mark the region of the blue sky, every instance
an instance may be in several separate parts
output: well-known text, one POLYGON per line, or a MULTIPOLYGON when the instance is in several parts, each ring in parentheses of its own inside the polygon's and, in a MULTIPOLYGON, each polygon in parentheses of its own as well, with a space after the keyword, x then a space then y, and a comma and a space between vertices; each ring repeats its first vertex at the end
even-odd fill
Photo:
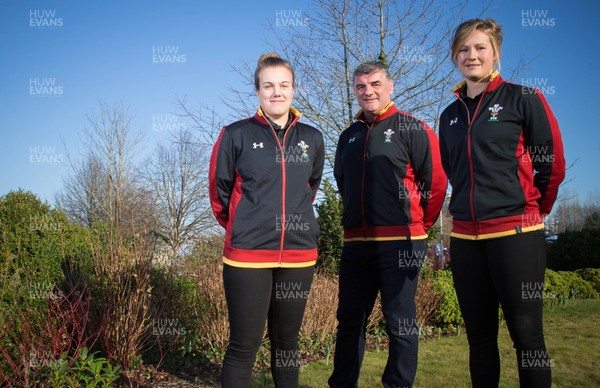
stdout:
MULTIPOLYGON (((86 124, 86 114, 97 109, 99 100, 109 103, 122 102, 134 116, 134 128, 145 135, 146 152, 150 152, 156 142, 166 138, 166 132, 158 130, 155 124, 174 111, 175 96, 186 96, 191 104, 212 106, 226 114, 220 99, 227 96, 230 87, 242 88, 241 77, 231 70, 232 65, 243 62, 255 63, 256 58, 276 44, 268 27, 284 10, 309 14, 312 4, 310 0, 223 1, 175 0, 171 1, 111 0, 44 1, 0 0, 0 46, 3 70, 0 74, 0 132, 2 136, 0 143, 0 195, 19 188, 29 190, 51 203, 62 186, 62 177, 68 174, 67 151, 76 160, 79 156, 78 144, 86 124), (179 63, 158 63, 165 48, 179 63)), ((503 25, 505 37, 503 46, 502 69, 511 69, 521 57, 534 62, 513 82, 533 84, 541 88, 560 123, 568 163, 577 162, 567 173, 568 189, 579 194, 581 201, 600 190, 600 132, 596 127, 597 91, 600 85, 594 69, 599 57, 597 46, 599 35, 596 25, 600 3, 589 1, 567 2, 538 0, 494 1, 485 2, 489 6, 484 16, 494 18, 503 25)), ((465 17, 479 16, 484 2, 472 0, 465 17)))

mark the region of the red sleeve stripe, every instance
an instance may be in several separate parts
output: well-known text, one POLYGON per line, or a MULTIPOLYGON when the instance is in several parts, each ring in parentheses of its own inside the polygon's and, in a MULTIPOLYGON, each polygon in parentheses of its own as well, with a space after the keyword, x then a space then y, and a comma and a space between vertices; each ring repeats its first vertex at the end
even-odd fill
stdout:
POLYGON ((413 224, 423 219, 423 210, 420 205, 421 203, 421 199, 419 182, 415 182, 415 178, 413 168, 409 162, 406 166, 406 173, 403 179, 403 184, 407 191, 408 200, 409 204, 409 210, 411 219, 411 223, 413 224))
POLYGON ((236 178, 234 187, 230 198, 229 207, 229 212, 228 221, 226 229, 226 242, 230 242, 231 236, 231 228, 234 222, 235 217, 237 210, 238 205, 242 197, 242 189, 241 187, 242 183, 242 179, 236 168, 236 178))
POLYGON ((548 185, 544 193, 540 206, 540 212, 544 215, 549 214, 553 206, 558 194, 558 190, 561 183, 565 177, 565 165, 564 152, 562 140, 558 123, 543 94, 537 89, 535 89, 543 105, 549 123, 552 136, 552 146, 554 159, 548 185))
POLYGON ((217 161, 219 150, 220 144, 225 128, 223 128, 213 148, 210 160, 209 171, 209 196, 212 209, 215 216, 220 225, 226 228, 227 226, 227 217, 224 211, 223 206, 219 197, 218 192, 218 188, 216 183, 216 179, 217 161))
POLYGON ((525 144, 524 132, 521 133, 515 156, 518 160, 518 176, 525 200, 525 212, 527 213, 539 211, 538 199, 541 197, 539 190, 534 185, 534 170, 529 152, 525 144))
POLYGON ((431 227, 439 215, 445 199, 447 184, 447 178, 442 165, 438 138, 427 124, 423 123, 426 129, 430 145, 430 149, 432 168, 432 173, 429 191, 429 198, 427 202, 423 219, 424 228, 427 230, 431 227))

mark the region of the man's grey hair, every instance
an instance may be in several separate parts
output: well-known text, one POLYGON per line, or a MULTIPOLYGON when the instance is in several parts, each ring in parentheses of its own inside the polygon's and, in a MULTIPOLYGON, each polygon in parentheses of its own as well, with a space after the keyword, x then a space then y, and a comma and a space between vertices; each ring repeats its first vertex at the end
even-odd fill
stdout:
POLYGON ((385 64, 379 61, 369 61, 360 64, 354 71, 353 76, 355 78, 362 75, 371 73, 379 70, 383 72, 387 78, 391 80, 391 76, 387 67, 385 64))

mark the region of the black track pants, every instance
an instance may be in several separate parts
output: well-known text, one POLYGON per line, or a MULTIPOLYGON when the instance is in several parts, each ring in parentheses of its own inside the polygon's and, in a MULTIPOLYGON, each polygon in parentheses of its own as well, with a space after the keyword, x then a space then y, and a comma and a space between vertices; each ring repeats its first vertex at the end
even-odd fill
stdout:
POLYGON ((551 363, 545 346, 542 317, 543 303, 542 299, 546 258, 546 253, 542 232, 530 232, 499 238, 472 241, 452 237, 450 249, 453 277, 460 306, 465 322, 470 350, 470 370, 473 387, 497 387, 499 382, 500 364, 497 342, 499 305, 501 306, 516 352, 521 387, 551 387, 551 363))
POLYGON ((264 334, 265 322, 268 321, 268 332, 271 344, 271 368, 276 387, 297 387, 299 370, 298 335, 313 277, 314 267, 300 268, 269 268, 265 269, 241 268, 224 265, 223 275, 225 292, 228 308, 230 327, 230 341, 224 358, 221 378, 223 387, 239 388, 250 387, 253 365, 264 334))

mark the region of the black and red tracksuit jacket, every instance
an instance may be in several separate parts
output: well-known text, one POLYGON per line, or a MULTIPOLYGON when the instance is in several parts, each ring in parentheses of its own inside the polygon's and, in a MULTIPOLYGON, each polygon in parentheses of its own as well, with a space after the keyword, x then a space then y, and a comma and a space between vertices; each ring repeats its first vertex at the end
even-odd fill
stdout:
POLYGON ((324 162, 324 145, 321 133, 311 126, 298 122, 301 113, 291 108, 293 119, 281 140, 260 109, 254 116, 234 123, 223 128, 212 152, 209 170, 209 192, 212 209, 218 221, 226 230, 223 259, 226 264, 238 267, 259 268, 288 267, 305 267, 314 265, 318 256, 316 242, 319 232, 319 228, 312 207, 321 179, 324 162))
POLYGON ((437 137, 427 125, 413 116, 399 111, 391 102, 375 119, 370 125, 365 122, 362 111, 356 116, 357 120, 341 134, 336 151, 334 174, 344 205, 343 217, 344 241, 383 241, 416 239, 426 239, 428 230, 438 217, 445 195, 447 181, 441 165, 437 137))
POLYGON ((465 95, 466 87, 464 81, 453 90, 458 99, 446 108, 440 118, 440 148, 443 165, 452 187, 452 195, 449 208, 453 218, 452 236, 465 239, 479 239, 492 238, 543 229, 543 217, 550 213, 557 196, 559 186, 565 175, 565 162, 561 137, 558 123, 544 97, 538 89, 507 82, 495 71, 487 88, 478 98, 469 100, 465 95), (473 115, 469 111, 469 103, 472 107, 473 115))

